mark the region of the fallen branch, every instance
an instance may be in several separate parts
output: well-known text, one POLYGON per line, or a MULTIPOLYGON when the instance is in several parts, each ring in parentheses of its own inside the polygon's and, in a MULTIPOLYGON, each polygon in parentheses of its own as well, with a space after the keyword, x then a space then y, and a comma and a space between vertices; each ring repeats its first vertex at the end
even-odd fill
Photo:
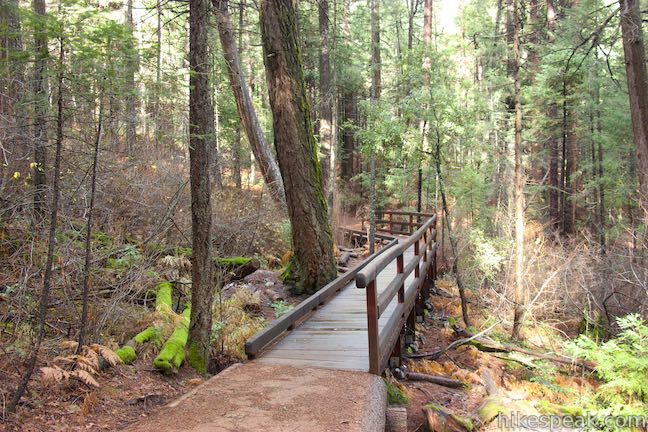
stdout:
POLYGON ((461 388, 465 386, 465 383, 461 382, 461 381, 446 377, 421 373, 407 372, 406 375, 407 380, 414 381, 421 381, 430 382, 439 385, 451 388, 461 388))
POLYGON ((500 322, 498 321, 486 329, 482 331, 475 335, 462 339, 457 340, 451 343, 443 349, 437 351, 431 352, 426 352, 410 354, 407 355, 408 358, 426 358, 434 360, 438 358, 446 352, 452 349, 468 343, 490 332, 500 322))

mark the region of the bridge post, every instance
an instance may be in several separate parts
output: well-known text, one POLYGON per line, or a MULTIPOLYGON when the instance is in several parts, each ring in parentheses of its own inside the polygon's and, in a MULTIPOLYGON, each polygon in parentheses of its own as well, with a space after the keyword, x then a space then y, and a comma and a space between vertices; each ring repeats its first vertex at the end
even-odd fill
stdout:
POLYGON ((369 362, 369 372, 373 374, 380 375, 382 371, 380 371, 379 334, 378 322, 377 305, 376 282, 377 281, 373 280, 367 284, 366 289, 367 316, 368 318, 368 340, 369 362))

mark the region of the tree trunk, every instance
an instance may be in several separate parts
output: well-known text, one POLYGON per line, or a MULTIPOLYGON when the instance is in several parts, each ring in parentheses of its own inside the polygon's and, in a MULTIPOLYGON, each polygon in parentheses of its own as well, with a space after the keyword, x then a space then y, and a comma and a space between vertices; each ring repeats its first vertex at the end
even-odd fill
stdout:
POLYGON ((35 27, 34 36, 35 51, 33 92, 34 96, 34 163, 33 167, 34 195, 33 207, 34 211, 34 221, 38 224, 43 221, 44 205, 46 192, 47 146, 48 142, 47 131, 48 96, 46 82, 46 72, 48 52, 47 30, 44 21, 46 17, 46 0, 33 0, 33 6, 34 12, 40 20, 35 27))
MULTIPOLYGON (((241 169, 242 137, 242 130, 240 122, 236 127, 236 133, 234 142, 232 146, 232 156, 233 166, 232 168, 234 181, 236 188, 240 189, 242 188, 241 169)), ((239 12, 238 16, 239 20, 238 33, 238 55, 240 60, 243 50, 243 32, 245 12, 245 4, 243 0, 239 4, 239 12)))
POLYGON ((270 103, 273 115, 273 126, 275 134, 275 145, 285 186, 289 217, 291 222, 294 253, 292 264, 292 276, 296 283, 296 292, 314 292, 334 278, 336 274, 332 235, 328 217, 317 152, 303 73, 296 13, 291 0, 264 0, 261 4, 261 29, 270 103))
POLYGON ((104 98, 103 90, 99 94, 100 100, 97 129, 96 134, 93 152, 93 159, 91 173, 91 188, 90 199, 87 214, 86 234, 85 243, 85 259, 83 275, 82 302, 82 311, 80 319, 78 344, 76 353, 79 354, 85 344, 85 339, 88 323, 89 295, 92 255, 92 225, 96 194, 97 170, 100 146, 103 132, 104 98))
MULTIPOLYGON (((319 71, 320 112, 319 127, 319 140, 321 150, 324 156, 323 161, 321 161, 324 190, 329 191, 330 189, 331 176, 336 175, 331 170, 330 162, 333 150, 331 135, 332 131, 331 127, 332 123, 332 102, 333 98, 331 82, 329 47, 329 13, 328 0, 318 0, 320 40, 319 71)), ((328 204, 331 209, 332 202, 329 195, 328 204)))
POLYGON ((233 33, 228 10, 228 0, 212 0, 216 12, 218 16, 218 28, 224 57, 228 66, 228 75, 241 121, 245 129, 252 152, 261 169, 264 179, 276 201, 285 207, 286 199, 285 192, 280 170, 270 148, 267 144, 247 87, 242 70, 236 42, 233 33))
POLYGON ((644 213, 644 218, 648 221, 648 77, 642 29, 642 20, 639 0, 620 0, 621 10, 621 25, 631 114, 638 166, 638 174, 640 186, 640 200, 644 213))
MULTIPOLYGON (((375 104, 380 100, 381 94, 381 64, 380 41, 380 9, 379 11, 380 0, 371 0, 371 39, 372 43, 371 50, 371 101, 375 104)), ((370 181, 370 202, 368 243, 369 241, 369 253, 373 255, 375 246, 376 218, 377 197, 376 184, 376 157, 374 149, 370 149, 369 159, 370 181)))
MULTIPOLYGON (((432 0, 424 0, 424 17, 423 34, 424 54, 422 67, 424 72, 423 87, 423 94, 428 96, 430 89, 431 61, 430 55, 432 30, 433 4, 432 0)), ((422 152, 419 158, 419 163, 417 177, 417 212, 422 212, 422 197, 423 165, 422 163, 423 155, 429 152, 429 124, 426 120, 428 105, 426 102, 422 108, 424 115, 420 120, 419 128, 421 133, 421 142, 422 152)))
POLYGON ((341 166, 341 177, 346 180, 350 180, 355 174, 354 170, 355 136, 353 128, 348 125, 357 122, 356 98, 352 91, 346 90, 342 95, 342 109, 343 113, 342 128, 342 143, 341 166))
MULTIPOLYGON (((559 142, 558 137, 554 130, 558 124, 558 108, 555 101, 550 101, 547 110, 547 116, 549 120, 549 136, 547 139, 547 145, 549 152, 549 164, 548 187, 547 198, 549 210, 549 220, 552 231, 556 231, 560 225, 560 196, 561 186, 559 182, 559 171, 558 167, 559 149, 559 142)), ((552 44, 556 41, 554 35, 556 20, 556 13, 553 0, 547 0, 547 43, 552 44)))
POLYGON ((512 75, 514 83, 515 118, 514 171, 514 195, 515 217, 515 277, 514 300, 515 309, 512 335, 513 339, 519 339, 521 327, 523 323, 525 310, 525 292, 523 283, 524 263, 524 169, 522 163, 522 114, 520 68, 520 32, 518 0, 514 0, 513 9, 514 24, 513 31, 513 64, 512 75))
POLYGON ((136 142, 136 130, 138 121, 137 112, 138 93, 135 78, 139 65, 137 46, 136 38, 134 34, 133 13, 133 0, 127 0, 126 22, 128 30, 128 34, 126 50, 126 75, 125 79, 126 89, 125 101, 126 109, 126 145, 128 155, 132 157, 136 142))
POLYGON ((161 63, 162 41, 162 0, 156 0, 157 18, 156 36, 157 40, 156 53, 156 77, 154 93, 154 139, 155 147, 159 152, 160 142, 160 101, 161 79, 161 63))
POLYGON ((51 209, 49 225, 47 257, 45 266, 45 270, 39 304, 38 333, 33 346, 29 362, 16 391, 7 407, 7 412, 12 413, 15 409, 26 389, 37 363, 39 350, 45 335, 53 269, 55 250, 59 203, 60 191, 61 156, 63 144, 63 113, 64 107, 63 100, 64 66, 64 41, 61 37, 59 41, 59 68, 58 81, 56 145, 54 165, 51 209))
POLYGON ((206 373, 209 355, 212 320, 212 308, 213 292, 212 287, 211 236, 212 210, 210 196, 210 160, 209 151, 213 148, 214 126, 214 116, 209 79, 208 30, 208 20, 209 0, 189 0, 189 22, 190 44, 189 53, 190 75, 189 124, 190 137, 189 141, 191 194, 192 200, 192 287, 191 316, 189 330, 189 364, 200 373, 206 373))
POLYGON ((0 129, 5 131, 0 142, 0 196, 3 192, 5 165, 13 165, 12 160, 18 160, 23 157, 23 121, 16 111, 16 106, 21 97, 20 89, 24 82, 24 66, 21 58, 22 44, 22 34, 18 0, 8 0, 0 3, 0 27, 3 31, 0 37, 0 92, 3 96, 0 100, 0 129))

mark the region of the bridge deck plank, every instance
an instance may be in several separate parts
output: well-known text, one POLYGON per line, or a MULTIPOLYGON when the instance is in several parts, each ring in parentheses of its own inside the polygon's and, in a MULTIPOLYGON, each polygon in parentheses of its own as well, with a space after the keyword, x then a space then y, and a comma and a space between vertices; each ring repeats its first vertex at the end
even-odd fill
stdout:
MULTIPOLYGON (((366 296, 365 290, 356 288, 353 280, 331 301, 319 309, 303 323, 287 335, 255 361, 261 363, 296 366, 365 371, 369 371, 366 296)), ((377 277, 378 296, 396 275, 396 261, 392 261, 377 277)), ((396 296, 379 319, 379 329, 383 328, 393 313, 397 302, 396 296)), ((403 255, 406 263, 413 258, 413 249, 409 248, 403 255)), ((413 273, 405 283, 406 288, 413 279, 413 273)))

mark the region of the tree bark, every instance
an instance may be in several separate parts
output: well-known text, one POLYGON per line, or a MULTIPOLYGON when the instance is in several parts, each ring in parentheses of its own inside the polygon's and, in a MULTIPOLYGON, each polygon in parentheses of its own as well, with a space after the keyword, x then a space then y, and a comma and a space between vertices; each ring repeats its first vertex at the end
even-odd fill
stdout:
POLYGON ((521 335, 521 327, 523 323, 525 311, 525 292, 523 283, 524 265, 524 168, 522 164, 522 113, 520 67, 520 38, 519 9, 518 0, 514 0, 513 9, 514 22, 513 27, 513 52, 512 75, 514 83, 515 118, 514 169, 514 195, 515 217, 515 277, 514 300, 514 319, 512 333, 513 339, 519 339, 521 335))
POLYGON ((264 56, 270 103, 273 115, 273 126, 275 134, 275 144, 282 176, 285 184, 288 212, 292 227, 292 238, 294 253, 291 271, 296 284, 296 292, 314 292, 334 278, 336 274, 332 235, 327 212, 327 206, 322 185, 321 174, 303 73, 296 13, 291 0, 264 0, 261 4, 261 28, 264 56))
MULTIPOLYGON (((550 101, 547 110, 547 116, 549 120, 549 136, 547 139, 547 144, 549 156, 549 165, 548 186, 547 199, 549 210, 549 218, 551 230, 555 231, 559 228, 561 219, 560 214, 560 196, 561 186, 559 182, 559 171, 558 167, 559 149, 559 142, 557 134, 553 132, 558 123, 558 108, 555 101, 550 101)), ((546 18, 547 22, 547 43, 552 44, 556 41, 554 35, 556 20, 556 13, 553 0, 547 0, 547 14, 546 18)))
MULTIPOLYGON (((34 40, 35 50, 33 91, 34 95, 34 162, 33 166, 34 194, 33 206, 34 214, 34 221, 38 224, 42 223, 46 195, 47 143, 48 145, 47 129, 48 98, 46 84, 46 72, 48 53, 48 42, 46 26, 43 21, 36 25, 34 33, 34 40)), ((46 20, 46 0, 33 0, 33 10, 40 20, 46 20)))
MULTIPOLYGON (((331 179, 335 174, 331 169, 331 160, 334 150, 332 142, 332 104, 333 96, 332 92, 329 47, 329 13, 328 0, 319 0, 318 3, 320 39, 319 72, 320 111, 319 128, 319 137, 320 147, 324 157, 321 162, 324 190, 329 191, 331 179)), ((329 209, 332 205, 331 198, 333 194, 327 194, 329 209)))
MULTIPOLYGON (((371 48, 371 102, 377 104, 381 96, 381 63, 380 40, 380 9, 379 11, 380 0, 371 0, 371 39, 372 43, 371 48)), ((375 247, 376 217, 377 198, 376 183, 377 179, 376 166, 376 157, 374 149, 370 149, 369 159, 370 183, 370 196, 369 229, 368 237, 369 247, 369 253, 373 255, 375 247)))
POLYGON ((189 329, 189 364, 200 373, 206 373, 209 355, 212 320, 212 303, 213 299, 212 280, 211 241, 212 208, 210 198, 211 189, 210 180, 210 160, 209 151, 213 148, 214 126, 214 117, 209 80, 208 31, 208 0, 189 0, 189 22, 190 44, 189 52, 190 74, 189 123, 190 136, 189 141, 191 193, 192 201, 192 288, 191 315, 189 329))
POLYGON ((229 16, 228 7, 228 0, 212 0, 218 19, 218 28, 224 57, 228 66, 228 74, 240 118, 246 133, 253 154, 258 163, 265 181, 272 195, 281 206, 285 208, 286 200, 286 195, 280 169, 266 141, 248 90, 241 67, 240 59, 229 16))
POLYGON ((49 225, 47 257, 45 266, 45 270, 39 304, 38 332, 32 350, 29 362, 16 391, 7 407, 7 412, 12 413, 15 409, 26 389, 37 363, 39 350, 45 335, 53 269, 55 251, 60 192, 61 157, 63 142, 63 117, 64 105, 63 101, 64 67, 64 41, 61 37, 59 41, 59 66, 58 83, 56 144, 53 179, 51 209, 49 225))
POLYGON ((134 151, 136 139, 136 130, 138 121, 137 110, 137 103, 139 97, 135 80, 135 75, 139 67, 138 53, 136 39, 134 34, 133 11, 133 0, 127 0, 126 23, 128 30, 128 34, 126 50, 126 75, 125 79, 126 89, 125 99, 126 111, 126 146, 128 155, 132 156, 134 151))
POLYGON ((644 218, 648 221, 648 77, 642 28, 642 20, 639 0, 620 0, 621 12, 621 26, 626 69, 629 98, 634 138, 638 163, 638 174, 640 186, 640 200, 644 213, 644 218))
MULTIPOLYGON (((433 4, 432 0, 424 0, 424 17, 423 34, 424 54, 422 67, 424 75, 423 80, 423 94, 428 96, 430 89, 431 61, 430 55, 432 30, 433 4)), ((429 152, 429 124, 423 116, 419 123, 419 127, 421 135, 421 145, 422 151, 419 163, 417 177, 417 212, 422 212, 422 194, 423 172, 422 155, 429 152)), ((424 102, 423 109, 424 116, 427 115, 428 104, 424 102)))
POLYGON ((96 194, 97 172, 97 168, 99 157, 100 146, 103 132, 104 100, 103 90, 100 94, 100 101, 97 128, 93 152, 93 159, 91 173, 91 188, 89 204, 87 214, 86 234, 85 243, 85 259, 83 275, 82 302, 82 312, 80 318, 78 344, 76 352, 78 355, 85 344, 85 339, 88 325, 89 295, 92 257, 92 225, 96 194))

